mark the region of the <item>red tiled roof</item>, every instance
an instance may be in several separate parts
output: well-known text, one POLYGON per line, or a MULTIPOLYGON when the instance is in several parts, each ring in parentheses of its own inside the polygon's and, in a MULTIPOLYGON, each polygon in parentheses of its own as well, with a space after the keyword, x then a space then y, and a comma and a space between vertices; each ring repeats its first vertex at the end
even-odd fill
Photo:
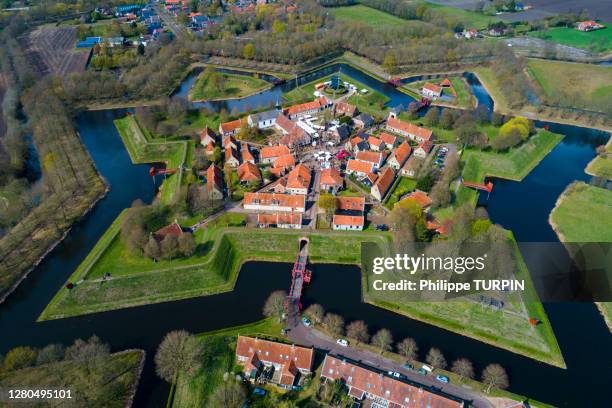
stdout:
POLYGON ((281 113, 277 116, 276 121, 276 126, 282 129, 285 133, 289 133, 296 125, 296 123, 292 121, 285 115, 281 113))
POLYGON ((159 240, 161 240, 167 236, 170 235, 179 236, 183 234, 182 228, 180 226, 177 222, 176 219, 174 222, 158 230, 154 233, 154 237, 159 240))
POLYGON ((352 171, 362 173, 371 173, 373 169, 373 164, 369 162, 362 161, 353 159, 350 159, 347 164, 347 171, 352 171))
POLYGON ((425 141, 420 144, 419 145, 416 149, 421 148, 427 153, 429 153, 431 150, 433 146, 433 143, 430 141, 425 141))
POLYGON ((435 408, 459 408, 463 406, 463 402, 456 401, 430 391, 373 371, 365 367, 350 363, 328 354, 325 358, 321 372, 321 376, 332 380, 341 379, 351 390, 352 395, 359 396, 364 390, 373 395, 381 398, 390 402, 389 407, 395 407, 420 408, 424 407, 435 408))
POLYGON ((394 144, 397 138, 396 137, 385 132, 383 132, 378 135, 379 137, 385 144, 390 146, 394 144))
POLYGON ((371 146, 380 147, 383 142, 382 140, 378 138, 373 136, 369 136, 367 141, 370 145, 371 146))
POLYGON ((364 216, 362 215, 358 216, 342 215, 337 214, 333 216, 333 224, 336 225, 360 226, 364 227, 364 216))
POLYGON ((288 174, 286 187, 294 189, 306 189, 310 186, 311 178, 311 172, 310 168, 303 164, 299 164, 288 174))
POLYGON ((232 132, 241 127, 242 123, 242 119, 238 119, 233 121, 227 122, 220 124, 220 129, 221 133, 225 133, 232 132))
POLYGON ((260 157, 263 159, 273 158, 282 156, 290 154, 290 151, 288 147, 283 145, 279 145, 275 146, 263 147, 260 152, 260 157))
POLYGON ((374 173, 370 172, 371 173, 367 173, 366 176, 370 183, 373 184, 374 184, 378 177, 378 175, 374 173))
POLYGON ((434 84, 429 82, 428 82, 423 85, 423 89, 426 89, 435 93, 441 93, 442 90, 440 86, 434 84))
POLYGON ((432 201, 429 197, 425 192, 419 191, 417 190, 407 196, 400 201, 411 200, 412 200, 416 202, 423 208, 429 207, 431 205, 432 201))
POLYGON ((356 154, 356 160, 373 163, 377 164, 377 165, 381 163, 383 158, 383 153, 381 152, 365 151, 361 151, 356 154))
POLYGON ((405 141, 393 152, 393 156, 395 157, 399 164, 399 166, 402 166, 408 158, 409 157, 412 150, 408 143, 405 141))
POLYGON ((254 164, 245 160, 237 169, 237 173, 240 181, 260 181, 262 177, 259 168, 254 164))
POLYGON ((239 162, 239 161, 236 150, 233 148, 228 146, 225 150, 225 160, 226 162, 233 158, 234 159, 239 162))
POLYGON ((354 105, 350 104, 346 102, 339 102, 334 107, 336 112, 339 112, 352 116, 356 113, 357 109, 358 108, 354 105))
POLYGON ((448 79, 450 78, 446 78, 439 84, 443 87, 451 87, 452 85, 451 81, 448 79))
POLYGON ((334 186, 343 185, 343 179, 340 173, 336 168, 332 167, 325 169, 321 172, 320 179, 320 185, 334 186))
POLYGON ((336 199, 336 207, 338 210, 342 210, 365 211, 365 197, 347 196, 338 196, 336 199))
POLYGON ((222 172, 218 167, 212 164, 207 170, 207 184, 206 188, 208 192, 213 191, 211 190, 216 189, 222 192, 222 172))
POLYGON ((304 112, 314 110, 318 110, 321 106, 318 100, 314 100, 316 101, 307 102, 302 104, 294 105, 286 109, 286 113, 290 116, 304 112))
POLYGON ((395 177, 394 171, 389 166, 382 171, 372 188, 377 188, 380 193, 381 197, 383 197, 391 186, 395 177))
POLYGON ((216 137, 216 133, 212 130, 210 128, 206 127, 200 134, 200 139, 201 141, 206 139, 208 137, 213 139, 214 141, 216 137))
POLYGON ((392 129, 407 133, 412 135, 417 136, 425 140, 429 140, 432 135, 432 131, 428 129, 420 127, 411 123, 405 122, 395 118, 390 118, 387 122, 387 126, 392 129))
POLYGON ((241 146, 241 153, 243 162, 249 161, 253 161, 255 160, 249 149, 248 145, 246 143, 242 143, 241 146))
POLYGON ((282 194, 268 193, 252 193, 248 192, 244 194, 243 205, 272 205, 280 207, 305 208, 305 196, 303 195, 282 194))
POLYGON ((282 225, 288 224, 297 225, 301 225, 302 221, 302 214, 297 213, 283 213, 261 214, 261 213, 257 215, 257 223, 261 225, 271 225, 269 224, 282 225))
POLYGON ((273 167, 276 168, 284 168, 291 167, 295 166, 295 159, 293 155, 291 154, 286 154, 277 158, 273 161, 273 167))

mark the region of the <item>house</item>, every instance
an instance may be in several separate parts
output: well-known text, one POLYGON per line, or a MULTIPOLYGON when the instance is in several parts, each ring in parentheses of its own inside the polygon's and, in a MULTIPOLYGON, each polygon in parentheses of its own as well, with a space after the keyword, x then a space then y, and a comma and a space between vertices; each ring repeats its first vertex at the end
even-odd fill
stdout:
POLYGON ((340 211, 348 211, 365 212, 365 197, 361 196, 362 197, 354 196, 337 196, 336 199, 336 209, 340 211))
POLYGON ((452 84, 449 78, 445 78, 444 80, 440 82, 440 86, 443 88, 451 88, 452 86, 452 84))
POLYGON ((200 134, 200 144, 203 146, 208 146, 211 142, 215 144, 216 136, 215 132, 208 128, 207 126, 200 134))
POLYGON ((261 228, 267 228, 272 227, 276 228, 297 229, 302 229, 302 214, 283 213, 263 214, 259 213, 261 214, 257 214, 257 226, 261 228))
POLYGON ((374 119, 371 115, 364 113, 360 113, 357 117, 353 118, 353 122, 356 127, 360 129, 364 129, 370 127, 375 123, 374 119))
POLYGON ((402 111, 404 111, 407 109, 402 105, 400 104, 390 109, 388 117, 391 118, 398 118, 402 111))
POLYGON ((420 143, 424 141, 432 139, 433 133, 431 130, 394 118, 390 118, 387 120, 386 129, 389 131, 399 134, 403 136, 408 137, 420 143))
POLYGON ((380 174, 371 188, 371 195, 378 200, 382 201, 385 196, 393 183, 395 178, 395 174, 392 168, 386 167, 380 174))
POLYGON ((391 155, 390 159, 388 160, 389 166, 395 170, 395 171, 399 171, 409 157, 412 150, 408 143, 409 142, 404 141, 391 155))
POLYGON ((386 157, 385 153, 381 152, 365 151, 359 151, 356 155, 356 160, 365 162, 372 163, 374 169, 381 167, 386 157))
POLYGON ((244 209, 257 211, 288 212, 305 213, 306 196, 304 195, 281 194, 271 193, 254 193, 248 192, 244 194, 243 205, 244 209))
POLYGON ((368 142, 367 141, 364 136, 360 135, 359 135, 352 138, 344 144, 347 151, 351 151, 355 153, 359 152, 360 151, 364 151, 369 150, 370 147, 368 142))
POLYGON ((339 144, 344 140, 350 135, 350 131, 348 125, 344 124, 337 126, 332 126, 327 132, 328 140, 332 140, 339 144))
POLYGON ((365 184, 370 187, 373 186, 376 181, 378 177, 378 175, 374 173, 367 173, 366 175, 361 181, 365 184))
POLYGON ((423 86, 421 90, 421 94, 425 97, 428 98, 435 99, 440 97, 442 93, 442 88, 439 86, 435 84, 428 82, 423 85, 423 86))
POLYGON ((311 374, 314 356, 314 349, 293 345, 243 336, 238 336, 236 347, 236 362, 243 367, 244 376, 252 381, 261 380, 260 375, 267 370, 271 376, 265 376, 267 381, 290 389, 302 379, 311 374))
POLYGON ((249 126, 254 127, 256 126, 259 129, 264 129, 269 128, 275 126, 278 115, 278 110, 270 110, 264 112, 248 115, 247 119, 249 126))
POLYGON ((214 154, 216 146, 215 142, 210 141, 206 147, 205 152, 206 156, 211 156, 214 154))
POLYGON ((153 233, 153 237, 158 241, 162 241, 165 237, 169 235, 173 235, 177 237, 183 234, 182 227, 178 223, 176 219, 174 222, 168 225, 161 228, 153 233))
POLYGON ((414 178, 416 175, 419 165, 419 163, 416 158, 413 154, 406 162, 402 167, 400 174, 407 177, 414 178))
POLYGON ((251 152, 250 151, 248 144, 244 143, 241 143, 241 147, 240 150, 243 163, 244 162, 249 162, 253 164, 255 164, 255 159, 251 152))
POLYGON ((324 97, 320 97, 313 101, 291 106, 291 107, 285 109, 284 112, 291 120, 296 119, 304 116, 309 115, 315 114, 328 107, 331 106, 331 101, 324 97))
POLYGON ((240 164, 240 160, 239 160, 237 151, 233 148, 229 146, 225 148, 225 162, 224 160, 225 165, 229 166, 234 168, 239 166, 240 164))
POLYGON ((254 164, 245 160, 237 169, 237 174, 241 183, 258 183, 262 181, 262 176, 260 171, 258 167, 254 164))
POLYGON ((294 167, 295 165, 295 160, 294 155, 288 154, 279 157, 274 160, 273 165, 271 171, 278 177, 286 173, 286 171, 294 167))
POLYGON ((348 395, 357 402, 368 400, 361 406, 404 408, 419 408, 423 407, 434 408, 464 408, 464 403, 461 399, 452 397, 447 394, 438 394, 428 387, 420 387, 413 383, 405 382, 384 374, 377 370, 356 363, 339 356, 334 356, 327 354, 322 365, 321 374, 321 382, 340 380, 348 389, 348 395))
POLYGON ((415 149, 414 154, 417 157, 422 158, 426 158, 430 151, 432 150, 433 144, 431 141, 424 141, 415 149))
POLYGON ((378 136, 384 143, 386 147, 387 148, 391 150, 394 148, 397 140, 397 138, 389 133, 383 132, 378 135, 378 136))
POLYGON ((382 140, 374 136, 369 136, 367 140, 371 150, 375 152, 378 152, 384 149, 383 142, 382 140))
POLYGON ((213 164, 212 164, 207 170, 207 179, 206 190, 210 200, 223 200, 223 179, 221 170, 213 164))
POLYGON ((281 145, 293 147, 309 144, 311 139, 307 132, 295 122, 291 121, 286 115, 279 114, 276 119, 275 127, 279 129, 283 135, 279 141, 281 145))
POLYGON ((600 24, 595 21, 589 20, 591 21, 585 21, 579 22, 575 25, 577 30, 587 32, 596 30, 604 28, 605 27, 601 24, 600 24))
POLYGON ((233 121, 222 123, 219 126, 219 132, 222 137, 230 135, 235 135, 239 133, 242 123, 242 119, 238 119, 233 121))
POLYGON ((346 169, 346 173, 350 175, 355 174, 358 178, 365 177, 369 173, 373 173, 374 169, 373 163, 352 159, 350 159, 347 163, 346 169))
POLYGON ((350 104, 346 102, 338 102, 334 107, 334 114, 340 116, 340 115, 344 115, 352 118, 353 117, 358 113, 358 108, 354 105, 350 104))
POLYGON ((320 190, 335 194, 344 187, 344 181, 340 173, 336 168, 331 167, 321 171, 319 185, 320 183, 320 190))
POLYGON ((230 148, 234 149, 238 149, 238 145, 236 140, 233 136, 229 135, 228 136, 224 136, 222 139, 222 147, 225 149, 230 148))
POLYGON ((312 177, 311 176, 311 169, 303 164, 298 164, 288 175, 286 185, 286 191, 292 194, 299 194, 304 195, 308 194, 308 189, 309 189, 312 177))
POLYGON ((426 210, 431 206, 432 202, 431 198, 424 192, 419 190, 417 190, 402 198, 396 205, 400 205, 400 203, 409 200, 416 202, 422 209, 426 210))
POLYGON ((290 151, 288 147, 283 145, 264 147, 260 150, 260 158, 261 162, 265 164, 274 162, 278 158, 286 155, 290 155, 290 151))
POLYGON ((332 222, 332 226, 333 230, 343 230, 362 231, 365 223, 364 215, 350 215, 334 214, 332 222))

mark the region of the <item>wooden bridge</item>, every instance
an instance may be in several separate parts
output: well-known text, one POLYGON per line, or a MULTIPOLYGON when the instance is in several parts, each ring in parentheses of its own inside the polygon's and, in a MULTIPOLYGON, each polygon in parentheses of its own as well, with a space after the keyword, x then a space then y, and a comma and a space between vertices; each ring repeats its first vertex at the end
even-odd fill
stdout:
POLYGON ((288 323, 292 326, 298 324, 299 313, 302 309, 301 298, 304 285, 309 283, 311 279, 311 271, 306 269, 308 254, 309 240, 306 238, 300 238, 299 243, 299 251, 292 270, 292 279, 290 291, 286 301, 286 315, 288 323))

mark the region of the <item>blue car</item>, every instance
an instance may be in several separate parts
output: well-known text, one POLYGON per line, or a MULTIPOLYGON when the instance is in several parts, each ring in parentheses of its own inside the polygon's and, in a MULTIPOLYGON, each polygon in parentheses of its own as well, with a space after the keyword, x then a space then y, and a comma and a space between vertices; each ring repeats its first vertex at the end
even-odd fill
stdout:
POLYGON ((254 389, 253 393, 254 395, 265 396, 267 392, 266 391, 265 389, 258 387, 254 389))
POLYGON ((437 381, 447 384, 449 383, 449 378, 447 376, 441 375, 437 375, 436 378, 437 381))

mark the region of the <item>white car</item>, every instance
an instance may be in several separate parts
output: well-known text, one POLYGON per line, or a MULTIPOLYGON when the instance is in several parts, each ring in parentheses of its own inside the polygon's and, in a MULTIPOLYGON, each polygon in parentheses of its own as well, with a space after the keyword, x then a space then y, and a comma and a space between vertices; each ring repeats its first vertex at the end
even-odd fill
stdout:
POLYGON ((386 373, 390 376, 397 378, 401 378, 401 374, 398 372, 393 371, 389 371, 386 373))
POLYGON ((336 343, 341 346, 346 347, 348 347, 349 343, 347 340, 343 339, 337 339, 336 343))

